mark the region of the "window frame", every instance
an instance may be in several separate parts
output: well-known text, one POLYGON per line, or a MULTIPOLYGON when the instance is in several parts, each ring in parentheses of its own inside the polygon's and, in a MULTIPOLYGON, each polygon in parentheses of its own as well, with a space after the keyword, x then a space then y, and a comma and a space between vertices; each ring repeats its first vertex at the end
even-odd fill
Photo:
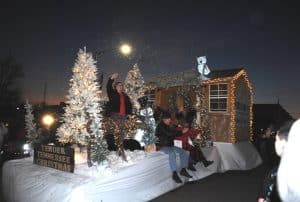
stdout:
POLYGON ((214 84, 209 84, 209 112, 212 113, 227 113, 228 111, 229 99, 228 101, 229 96, 229 92, 228 83, 216 83, 214 84), (211 101, 212 99, 216 99, 217 101, 218 108, 212 110, 211 101), (221 99, 225 99, 226 101, 226 108, 220 108, 220 101, 221 99), (214 95, 212 95, 212 90, 211 91, 212 86, 217 86, 217 90, 213 90, 214 91, 217 93, 214 95), (222 90, 220 87, 220 85, 226 85, 226 90, 222 90), (222 94, 219 92, 223 92, 222 94), (226 94, 223 93, 226 92, 226 94))

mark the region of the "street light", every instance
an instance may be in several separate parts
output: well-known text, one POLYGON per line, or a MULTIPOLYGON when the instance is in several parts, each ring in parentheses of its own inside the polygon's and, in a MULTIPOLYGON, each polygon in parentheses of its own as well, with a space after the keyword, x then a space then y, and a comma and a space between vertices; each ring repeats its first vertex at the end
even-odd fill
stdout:
POLYGON ((50 114, 47 114, 43 115, 42 119, 42 123, 48 128, 50 128, 52 124, 53 125, 55 121, 55 120, 54 116, 50 114))

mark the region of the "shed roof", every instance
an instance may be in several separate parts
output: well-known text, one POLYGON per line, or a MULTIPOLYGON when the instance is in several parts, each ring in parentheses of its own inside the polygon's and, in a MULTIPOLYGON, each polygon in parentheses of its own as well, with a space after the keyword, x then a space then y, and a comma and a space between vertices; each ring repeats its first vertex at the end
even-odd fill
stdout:
MULTIPOLYGON (((147 85, 151 86, 167 88, 166 87, 182 86, 187 85, 198 85, 200 76, 197 70, 198 69, 191 69, 185 71, 169 75, 163 75, 155 77, 151 79, 147 82, 147 85)), ((206 77, 210 79, 223 78, 232 77, 242 70, 244 68, 240 68, 236 69, 218 70, 214 70, 209 73, 206 77)))

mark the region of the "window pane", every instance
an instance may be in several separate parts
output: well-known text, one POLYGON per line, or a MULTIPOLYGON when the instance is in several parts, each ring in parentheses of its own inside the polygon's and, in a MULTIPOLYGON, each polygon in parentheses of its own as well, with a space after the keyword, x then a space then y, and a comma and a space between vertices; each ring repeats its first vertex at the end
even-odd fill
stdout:
POLYGON ((210 95, 218 95, 218 91, 210 91, 210 95))
POLYGON ((227 95, 227 91, 220 91, 219 94, 225 96, 223 95, 227 95))
POLYGON ((210 89, 211 91, 214 90, 218 90, 218 85, 210 85, 210 89))
POLYGON ((227 103, 219 103, 219 109, 223 109, 226 110, 227 108, 227 103))
POLYGON ((211 103, 210 106, 211 110, 216 109, 214 110, 218 109, 218 103, 211 103))
POLYGON ((214 103, 218 103, 219 101, 219 99, 214 98, 209 100, 211 101, 209 102, 214 103))
POLYGON ((219 100, 219 103, 227 103, 227 99, 225 98, 221 98, 217 100, 219 100))
POLYGON ((219 86, 219 90, 227 90, 227 84, 220 84, 219 86))

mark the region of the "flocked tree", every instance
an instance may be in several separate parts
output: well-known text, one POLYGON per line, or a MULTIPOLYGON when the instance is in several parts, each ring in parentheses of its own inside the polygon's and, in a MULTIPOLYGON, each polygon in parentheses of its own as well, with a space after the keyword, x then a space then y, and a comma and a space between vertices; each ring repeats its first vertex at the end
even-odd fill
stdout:
POLYGON ((26 137, 30 143, 35 143, 37 140, 38 136, 36 127, 36 123, 34 122, 34 118, 33 114, 32 105, 26 99, 25 107, 24 105, 26 112, 25 117, 25 121, 26 137))
POLYGON ((87 146, 88 156, 88 163, 91 167, 91 160, 100 163, 105 160, 108 153, 106 142, 103 137, 103 131, 101 127, 102 120, 100 103, 101 97, 101 93, 97 79, 97 69, 95 63, 96 63, 91 54, 86 52, 86 49, 79 51, 77 59, 73 68, 73 74, 70 83, 70 88, 68 92, 65 110, 65 114, 63 116, 63 124, 57 129, 58 140, 64 144, 68 143, 81 145, 82 146, 87 146))
POLYGON ((144 80, 143 76, 141 74, 138 64, 135 64, 131 70, 127 73, 127 76, 124 82, 124 90, 131 100, 135 109, 139 109, 138 108, 139 105, 137 100, 140 96, 141 98, 144 94, 145 87, 144 84, 145 83, 144 80))

